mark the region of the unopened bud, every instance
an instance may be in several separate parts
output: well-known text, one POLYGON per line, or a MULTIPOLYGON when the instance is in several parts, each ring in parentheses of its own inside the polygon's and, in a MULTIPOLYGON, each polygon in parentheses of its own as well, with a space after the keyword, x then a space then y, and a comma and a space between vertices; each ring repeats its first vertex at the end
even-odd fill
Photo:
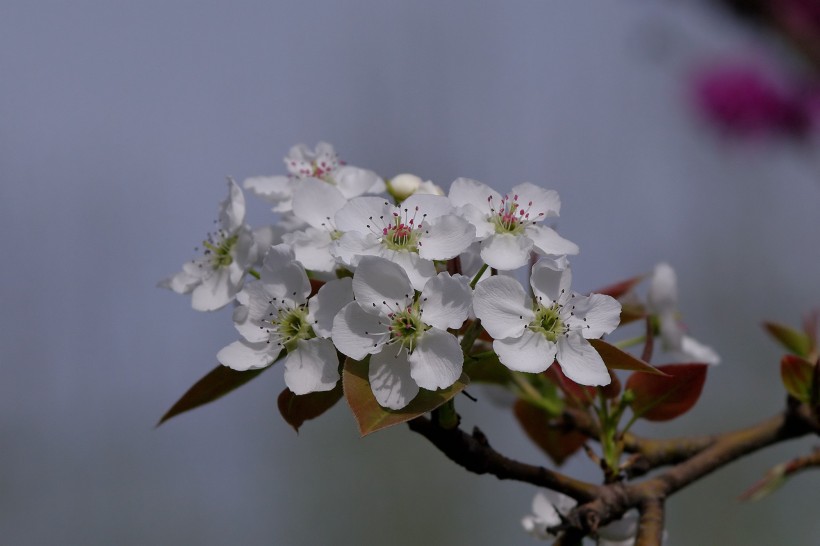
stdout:
POLYGON ((404 173, 396 176, 387 182, 388 191, 393 198, 398 202, 403 201, 414 194, 421 194, 444 195, 444 190, 430 181, 424 181, 419 177, 412 174, 404 173))

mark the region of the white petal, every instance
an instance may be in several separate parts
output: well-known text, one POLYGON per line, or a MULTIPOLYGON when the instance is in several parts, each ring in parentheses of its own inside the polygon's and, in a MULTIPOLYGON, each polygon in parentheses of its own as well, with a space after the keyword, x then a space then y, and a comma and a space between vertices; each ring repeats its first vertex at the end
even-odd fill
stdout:
POLYGON ((295 257, 307 270, 326 272, 335 271, 337 263, 330 250, 332 242, 330 231, 309 227, 308 229, 283 236, 285 241, 292 247, 295 257))
POLYGON ((384 181, 375 173, 366 169, 350 166, 344 166, 333 172, 333 177, 340 191, 346 199, 354 198, 366 193, 379 193, 385 190, 384 181))
POLYGON ((456 214, 465 219, 475 227, 477 240, 482 240, 496 233, 495 224, 488 220, 489 211, 477 208, 469 204, 455 208, 456 214))
MULTIPOLYGON (((569 514, 572 509, 577 505, 577 501, 570 497, 561 493, 548 489, 543 491, 544 499, 554 507, 558 514, 565 516, 569 514)), ((535 499, 532 506, 535 511, 535 499)), ((540 512, 534 511, 537 515, 540 512)))
POLYGON ((596 339, 613 331, 618 325, 620 321, 621 304, 617 300, 607 295, 595 294, 588 296, 576 296, 570 302, 573 315, 569 321, 572 328, 578 328, 583 337, 590 339, 596 339))
POLYGON ((453 212, 453 206, 447 197, 429 194, 414 194, 401 203, 400 207, 401 211, 406 213, 409 217, 413 218, 413 212, 417 210, 420 215, 424 215, 426 221, 431 222, 442 216, 453 212))
POLYGON ((408 358, 411 368, 410 373, 418 386, 430 390, 434 390, 451 386, 461 374, 463 362, 463 353, 456 337, 446 332, 435 328, 431 328, 419 337, 418 344, 408 358))
POLYGON ((658 314, 662 314, 676 309, 678 300, 676 272, 668 263, 660 263, 655 266, 650 282, 648 293, 648 303, 653 313, 658 314))
POLYGON ((278 353, 278 348, 272 344, 264 343, 249 343, 243 340, 234 342, 220 350, 217 354, 217 359, 221 364, 238 371, 243 371, 264 368, 272 364, 278 353))
POLYGON ((270 308, 269 297, 260 282, 254 281, 246 285, 242 291, 237 294, 237 300, 242 304, 234 309, 233 315, 234 325, 245 340, 256 343, 266 341, 270 338, 268 330, 261 322, 267 315, 270 308))
POLYGON ((510 190, 509 195, 513 196, 517 195, 521 208, 527 210, 531 220, 536 220, 551 217, 555 217, 559 215, 561 204, 559 194, 554 190, 548 190, 529 182, 525 182, 515 186, 510 190))
POLYGON ((290 210, 291 199, 294 183, 288 176, 260 176, 246 179, 243 183, 243 186, 257 196, 277 205, 274 208, 275 211, 285 211, 290 210))
POLYGON ((368 234, 375 233, 381 234, 382 228, 393 220, 394 207, 384 199, 380 197, 365 196, 352 199, 335 214, 336 228, 342 232, 355 231, 368 234))
POLYGON ((498 270, 514 270, 527 264, 529 259, 529 255, 533 247, 533 242, 529 237, 506 234, 494 234, 482 242, 480 254, 485 263, 498 270))
POLYGON ((288 354, 284 362, 284 377, 286 385, 294 394, 301 395, 315 392, 332 390, 340 378, 338 371, 339 362, 333 343, 325 339, 314 338, 309 340, 298 340, 297 349, 288 354))
POLYGON ((424 259, 414 252, 406 251, 396 251, 383 249, 381 255, 385 258, 397 264, 402 267, 407 275, 414 290, 421 291, 427 282, 436 275, 435 264, 430 260, 424 259))
POLYGON ((302 181, 294 190, 292 204, 294 214, 314 227, 329 231, 335 226, 335 215, 348 201, 337 188, 326 182, 313 178, 309 178, 302 181))
POLYGON ((258 253, 258 248, 254 240, 253 233, 246 227, 241 227, 236 234, 237 240, 232 249, 231 254, 233 261, 232 265, 237 274, 234 278, 234 282, 238 282, 239 278, 243 277, 248 268, 252 266, 257 261, 258 253))
POLYGON ((352 288, 357 302, 368 312, 375 312, 385 316, 392 312, 404 309, 412 303, 413 297, 413 288, 407 275, 402 267, 383 258, 371 256, 365 256, 361 260, 355 272, 352 283, 352 288))
POLYGON ((394 347, 386 347, 383 351, 370 357, 369 367, 369 379, 372 391, 377 401, 381 406, 395 410, 402 409, 412 401, 418 393, 419 387, 410 375, 410 366, 406 349, 402 349, 396 353, 394 347))
POLYGON ((192 291, 202 280, 201 276, 191 274, 183 269, 183 270, 168 278, 158 283, 158 287, 167 288, 179 294, 186 294, 192 291))
POLYGON ((531 308, 531 301, 519 282, 513 278, 501 276, 495 276, 481 281, 476 285, 473 301, 473 308, 477 317, 482 321, 482 325, 493 338, 501 338, 518 337, 527 325, 534 320, 534 314, 531 308))
POLYGON ((366 255, 373 256, 377 256, 382 254, 383 248, 376 236, 370 233, 365 234, 355 231, 349 231, 340 238, 334 241, 330 245, 329 250, 332 256, 336 257, 341 263, 351 268, 355 268, 358 264, 361 257, 366 255))
POLYGON ((555 344, 546 339, 543 334, 531 331, 526 329, 519 338, 494 339, 493 348, 502 364, 512 370, 533 373, 543 372, 554 362, 557 349, 555 344))
POLYGON ((695 362, 699 362, 712 365, 716 365, 720 363, 720 356, 710 347, 701 343, 692 337, 684 335, 681 341, 681 347, 680 352, 688 358, 695 362))
POLYGON ((262 283, 270 296, 275 299, 285 301, 292 305, 299 305, 304 304, 311 290, 309 281, 304 268, 301 264, 295 261, 292 249, 287 245, 282 244, 271 247, 266 257, 260 274, 262 283))
POLYGON ((533 242, 535 248, 541 253, 549 255, 575 255, 579 253, 579 247, 574 243, 562 237, 553 229, 545 226, 535 225, 530 225, 525 229, 526 234, 533 242))
POLYGON ((451 185, 448 197, 454 206, 459 207, 466 205, 471 205, 486 216, 490 211, 489 199, 496 203, 501 202, 501 195, 487 185, 472 179, 464 178, 457 178, 451 185))
POLYGON ((314 331, 318 336, 326 338, 331 336, 334 318, 343 307, 353 301, 352 279, 344 278, 327 282, 321 287, 316 295, 309 300, 309 317, 314 331))
POLYGON ((540 260, 533 265, 530 280, 530 284, 536 299, 539 303, 547 307, 556 302, 564 303, 570 296, 570 288, 572 277, 571 269, 555 269, 555 263, 549 260, 540 260))
POLYGON ((469 280, 461 275, 450 276, 447 272, 442 272, 427 282, 421 294, 421 306, 422 318, 425 323, 441 330, 452 328, 460 328, 469 315, 472 307, 472 290, 469 285, 469 280))
POLYGON ((340 352, 357 360, 361 360, 368 355, 379 351, 381 345, 389 341, 388 325, 380 316, 365 312, 358 303, 352 302, 344 307, 333 319, 332 338, 335 345, 340 352))
POLYGON ((211 311, 220 309, 231 302, 241 287, 231 282, 229 268, 221 267, 213 271, 211 275, 203 279, 202 283, 195 287, 192 292, 192 309, 199 311, 211 311))
POLYGON ((244 196, 240 188, 233 179, 228 179, 229 195, 221 204, 219 217, 222 228, 231 233, 237 229, 244 223, 245 213, 245 203, 244 196))
POLYGON ((571 333, 558 338, 558 349, 557 360, 562 370, 567 377, 579 384, 593 386, 601 386, 609 384, 611 379, 607 369, 601 357, 588 341, 579 335, 571 333))
POLYGON ((659 328, 663 344, 665 350, 670 351, 681 351, 684 333, 682 327, 678 321, 676 309, 672 308, 666 308, 660 312, 658 316, 659 322, 659 328))
POLYGON ((445 215, 425 226, 419 242, 419 256, 426 259, 445 260, 453 258, 468 248, 475 239, 475 228, 466 219, 453 215, 445 215))
POLYGON ((634 540, 637 534, 638 528, 639 512, 635 509, 631 509, 624 514, 621 519, 612 522, 598 529, 599 537, 607 541, 613 541, 618 542, 623 541, 634 540))

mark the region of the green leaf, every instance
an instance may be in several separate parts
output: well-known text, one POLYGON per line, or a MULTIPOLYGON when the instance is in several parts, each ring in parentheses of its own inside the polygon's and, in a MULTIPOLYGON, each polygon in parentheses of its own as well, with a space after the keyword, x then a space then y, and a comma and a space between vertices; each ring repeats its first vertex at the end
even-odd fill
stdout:
POLYGON ((699 363, 661 365, 657 368, 667 375, 663 376, 647 374, 632 374, 627 381, 625 388, 633 392, 634 399, 631 405, 632 410, 636 416, 651 421, 665 421, 673 419, 689 411, 699 399, 705 382, 708 365, 699 363))
POLYGON ((764 322, 763 326, 776 340, 788 350, 797 355, 803 357, 808 356, 811 350, 812 344, 810 337, 805 333, 793 329, 787 326, 781 324, 770 322, 764 322))
POLYGON ((349 358, 345 360, 343 375, 343 384, 344 394, 357 422, 361 435, 365 436, 376 431, 408 421, 435 409, 454 397, 466 387, 469 382, 467 375, 462 373, 459 379, 449 388, 435 391, 420 389, 419 393, 406 407, 399 410, 390 410, 379 405, 372 392, 368 378, 368 360, 358 361, 349 358))
POLYGON ((666 375, 659 369, 607 342, 599 339, 591 339, 589 341, 602 358, 604 362, 609 369, 615 369, 644 372, 661 376, 666 375))
POLYGON ((801 402, 810 402, 812 397, 812 387, 815 369, 815 365, 798 356, 792 355, 784 355, 781 360, 781 379, 788 393, 801 402))
MULTIPOLYGON (((216 400, 248 382, 270 367, 245 371, 237 371, 225 366, 219 365, 193 385, 162 417, 157 424, 157 427, 173 417, 216 400)), ((276 360, 284 354, 280 353, 276 360)))
POLYGON ((468 376, 471 383, 490 383, 494 384, 505 385, 511 381, 511 376, 509 368, 500 363, 496 355, 477 359, 468 357, 465 359, 463 371, 468 376))
POLYGON ((343 396, 342 385, 340 381, 331 391, 315 392, 303 395, 296 395, 286 387, 279 396, 277 402, 280 413, 286 422, 292 426, 297 433, 304 422, 318 417, 334 406, 343 396))
POLYGON ((585 435, 576 430, 570 429, 565 430, 551 425, 549 415, 544 409, 519 399, 513 407, 514 415, 530 440, 549 456, 557 465, 562 465, 564 461, 578 450, 588 440, 585 435))

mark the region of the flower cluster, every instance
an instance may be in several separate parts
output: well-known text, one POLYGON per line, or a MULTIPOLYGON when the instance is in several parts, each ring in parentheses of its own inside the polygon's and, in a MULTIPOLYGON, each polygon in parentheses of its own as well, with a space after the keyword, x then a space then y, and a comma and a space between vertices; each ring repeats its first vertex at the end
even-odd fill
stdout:
POLYGON ((578 246, 558 234, 547 222, 560 214, 559 194, 526 182, 503 194, 478 181, 459 177, 446 194, 439 186, 407 173, 386 181, 370 170, 345 165, 330 145, 322 142, 314 149, 296 145, 284 160, 288 174, 245 179, 244 187, 272 204, 280 219, 273 227, 253 230, 246 224, 243 191, 231 180, 228 198, 221 205, 219 229, 204 241, 204 255, 184 265, 182 271, 160 284, 180 293, 192 293, 192 308, 206 312, 233 304, 233 322, 241 338, 220 350, 216 358, 223 365, 239 371, 263 368, 282 358, 287 386, 296 395, 333 390, 346 359, 368 363, 368 381, 378 405, 395 411, 405 407, 423 390, 447 389, 459 379, 479 334, 492 343, 492 353, 510 370, 539 374, 556 360, 566 376, 583 385, 606 385, 611 378, 601 357, 588 341, 612 332, 619 323, 621 305, 612 297, 600 294, 584 295, 572 291, 569 257, 578 253, 578 246), (532 297, 514 276, 520 268, 529 278, 532 297))

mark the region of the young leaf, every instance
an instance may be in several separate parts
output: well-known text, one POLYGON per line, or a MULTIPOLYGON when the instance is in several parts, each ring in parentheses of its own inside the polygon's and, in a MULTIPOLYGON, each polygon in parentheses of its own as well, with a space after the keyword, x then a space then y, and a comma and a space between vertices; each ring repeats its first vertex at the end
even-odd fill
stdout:
POLYGON ((493 355, 491 357, 478 359, 470 358, 466 358, 464 363, 463 370, 465 374, 469 377, 471 383, 487 383, 505 385, 511 381, 511 376, 509 368, 501 364, 497 356, 493 355))
POLYGON ((589 341, 600 355, 608 368, 613 369, 636 371, 659 375, 665 375, 660 369, 655 367, 607 342, 599 339, 591 339, 589 341))
POLYGON ((757 501, 762 499, 780 488, 787 480, 786 472, 788 467, 788 463, 782 463, 770 469, 768 473, 762 478, 739 496, 739 500, 744 501, 757 501))
POLYGON ((802 402, 810 402, 812 395, 812 387, 815 365, 795 355, 784 355, 781 360, 781 376, 784 386, 790 395, 802 402))
POLYGON ((643 275, 639 275, 613 284, 600 289, 594 290, 592 292, 611 296, 616 299, 618 299, 625 295, 630 291, 646 277, 643 275))
POLYGON ((645 319, 647 315, 646 309, 640 304, 626 303, 622 303, 622 307, 620 317, 620 326, 639 320, 645 319))
POLYGON ((514 406, 514 415, 530 440, 546 453, 557 465, 562 465, 564 461, 581 447, 588 438, 577 430, 569 429, 565 430, 549 425, 549 414, 543 409, 519 399, 514 406))
POLYGON ((292 426, 297 433, 304 422, 318 417, 334 406, 343 396, 341 381, 331 391, 315 392, 303 395, 296 395, 286 387, 279 396, 277 402, 280 413, 286 422, 292 426))
POLYGON ((451 399, 465 388, 469 382, 469 378, 463 373, 457 381, 449 388, 435 391, 421 389, 418 395, 406 407, 399 410, 390 410, 379 405, 372 392, 368 378, 368 364, 367 360, 359 362, 349 358, 345 360, 343 375, 343 385, 344 395, 353 413, 362 436, 398 424, 408 421, 435 409, 451 399))
POLYGON ((764 322, 763 326, 777 341, 787 349, 798 356, 805 357, 810 353, 812 344, 810 338, 807 334, 777 323, 769 322, 764 322))
POLYGON ((245 371, 237 371, 225 366, 219 365, 193 385, 161 418, 156 426, 159 426, 170 418, 216 400, 248 382, 270 367, 245 371))
POLYGON ((646 374, 632 374, 627 381, 625 388, 631 390, 634 396, 634 400, 631 405, 633 411, 637 416, 650 421, 664 421, 673 419, 685 413, 692 408, 699 398, 705 381, 708 365, 699 363, 688 363, 686 364, 670 364, 658 366, 658 369, 668 375, 662 376, 646 374))

